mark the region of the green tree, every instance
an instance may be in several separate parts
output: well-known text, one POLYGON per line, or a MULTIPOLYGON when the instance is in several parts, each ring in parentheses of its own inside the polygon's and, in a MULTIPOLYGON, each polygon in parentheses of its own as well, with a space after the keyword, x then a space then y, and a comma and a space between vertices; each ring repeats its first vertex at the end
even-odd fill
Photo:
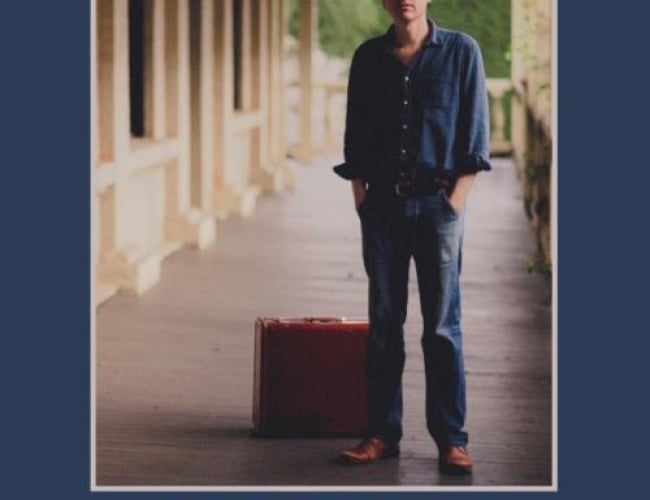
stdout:
MULTIPOLYGON (((492 77, 508 77, 510 73, 510 64, 508 56, 510 48, 510 0, 432 0, 428 14, 441 26, 466 32, 478 41, 483 51, 487 76, 492 77)), ((359 44, 368 38, 382 34, 390 24, 390 19, 383 8, 381 0, 319 0, 319 41, 322 49, 328 54, 333 56, 349 58, 359 44)), ((289 32, 296 37, 298 25, 298 0, 288 0, 289 32)))
POLYGON ((378 35, 385 31, 389 24, 389 20, 378 0, 319 0, 319 40, 326 53, 341 57, 350 57, 357 46, 367 39, 378 35))
MULTIPOLYGON (((329 55, 339 57, 349 58, 357 46, 367 39, 380 34, 387 29, 390 20, 381 6, 381 0, 320 0, 318 24, 320 47, 329 55)), ((288 0, 288 22, 290 35, 297 36, 298 30, 298 0, 288 0)))
POLYGON ((481 48, 483 54, 487 76, 494 78, 510 77, 510 8, 511 0, 432 0, 429 10, 429 15, 441 26, 465 32, 477 40, 481 48))

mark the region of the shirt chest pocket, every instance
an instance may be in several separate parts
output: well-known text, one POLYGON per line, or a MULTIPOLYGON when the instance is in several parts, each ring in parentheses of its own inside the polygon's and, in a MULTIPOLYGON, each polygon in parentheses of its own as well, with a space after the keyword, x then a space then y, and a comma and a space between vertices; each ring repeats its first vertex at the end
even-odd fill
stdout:
POLYGON ((423 77, 419 82, 417 89, 418 97, 424 108, 450 108, 454 106, 454 95, 452 86, 450 82, 433 77, 423 77))

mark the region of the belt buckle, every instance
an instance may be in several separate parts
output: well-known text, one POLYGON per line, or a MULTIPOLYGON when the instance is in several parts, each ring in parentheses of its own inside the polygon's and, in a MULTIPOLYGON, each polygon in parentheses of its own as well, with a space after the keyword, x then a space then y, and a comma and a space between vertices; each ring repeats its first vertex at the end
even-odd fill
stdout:
POLYGON ((411 192, 412 188, 412 182, 408 181, 398 181, 395 185, 395 192, 397 196, 404 197, 408 196, 411 192))

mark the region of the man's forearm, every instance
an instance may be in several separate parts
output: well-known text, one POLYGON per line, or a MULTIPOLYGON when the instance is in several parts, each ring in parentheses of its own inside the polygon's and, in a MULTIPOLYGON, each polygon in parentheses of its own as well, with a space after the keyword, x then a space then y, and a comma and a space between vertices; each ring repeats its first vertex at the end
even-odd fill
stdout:
POLYGON ((352 189, 354 198, 355 206, 357 208, 359 207, 365 198, 367 190, 366 183, 363 179, 357 178, 351 180, 352 189))

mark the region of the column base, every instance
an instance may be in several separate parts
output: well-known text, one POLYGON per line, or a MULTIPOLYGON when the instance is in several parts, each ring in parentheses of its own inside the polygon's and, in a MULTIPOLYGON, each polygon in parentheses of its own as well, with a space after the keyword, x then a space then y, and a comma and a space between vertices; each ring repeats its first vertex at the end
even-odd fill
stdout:
POLYGON ((292 190, 296 188, 296 179, 295 170, 285 161, 280 168, 280 172, 282 177, 282 181, 285 187, 292 190))
POLYGON ((96 281, 95 290, 95 305, 98 305, 104 302, 117 293, 117 287, 104 284, 99 282, 99 280, 94 280, 96 281))
POLYGON ((271 194, 278 194, 286 188, 294 189, 295 185, 295 172, 284 161, 281 164, 271 165, 265 168, 260 167, 255 172, 253 176, 253 183, 261 188, 263 192, 271 194))
POLYGON ((309 165, 313 160, 313 158, 316 153, 314 148, 302 146, 299 144, 289 148, 289 153, 295 160, 304 165, 309 165))
POLYGON ((284 187, 284 179, 281 170, 273 166, 269 166, 268 168, 261 167, 257 168, 253 176, 252 181, 253 183, 261 188, 264 193, 277 194, 281 192, 284 187))
POLYGON ((178 216, 167 221, 165 225, 165 230, 166 238, 171 241, 179 241, 199 249, 203 249, 211 245, 216 239, 216 224, 214 219, 196 209, 191 209, 186 213, 178 216))
POLYGON ((246 217, 252 214, 255 208, 257 198, 261 192, 261 188, 257 186, 248 186, 241 191, 236 192, 230 188, 222 189, 216 192, 215 197, 215 216, 219 219, 224 219, 232 214, 237 215, 242 217, 246 217))
POLYGON ((153 251, 143 255, 134 247, 111 252, 100 258, 96 271, 97 295, 98 303, 105 300, 111 296, 110 292, 121 292, 138 295, 142 294, 159 282, 162 260, 172 253, 181 248, 182 244, 179 242, 162 244, 153 251))

